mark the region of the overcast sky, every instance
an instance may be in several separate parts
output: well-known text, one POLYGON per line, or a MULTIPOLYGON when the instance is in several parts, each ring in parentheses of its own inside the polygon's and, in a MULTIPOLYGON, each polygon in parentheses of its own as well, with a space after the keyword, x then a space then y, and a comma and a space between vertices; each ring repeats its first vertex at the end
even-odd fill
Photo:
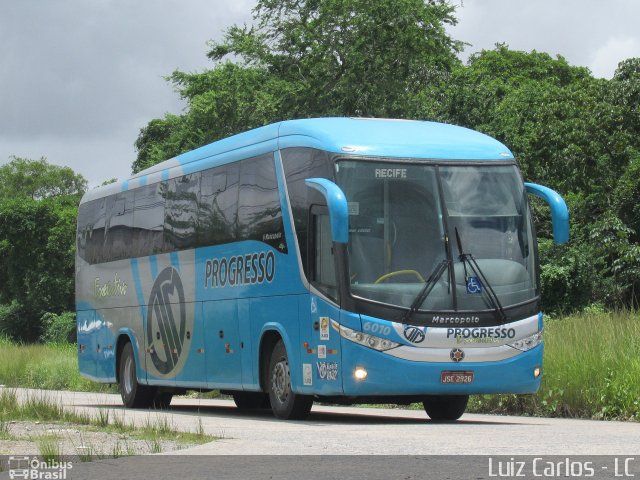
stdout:
MULTIPOLYGON (((52 163, 69 166, 86 177, 92 186, 112 177, 126 178, 136 154, 133 145, 141 128, 154 118, 162 117, 165 112, 180 114, 184 104, 163 77, 175 70, 199 71, 212 66, 206 56, 208 39, 220 39, 226 26, 251 22, 251 0, 1 0, 2 7, 0 17, 0 164, 8 162, 11 155, 36 159, 44 156, 52 163)), ((571 64, 589 67, 596 76, 610 78, 620 60, 640 55, 640 29, 636 26, 640 13, 640 2, 633 0, 455 0, 459 24, 450 30, 454 38, 470 43, 462 57, 504 41, 513 49, 543 51, 564 56, 571 64)))

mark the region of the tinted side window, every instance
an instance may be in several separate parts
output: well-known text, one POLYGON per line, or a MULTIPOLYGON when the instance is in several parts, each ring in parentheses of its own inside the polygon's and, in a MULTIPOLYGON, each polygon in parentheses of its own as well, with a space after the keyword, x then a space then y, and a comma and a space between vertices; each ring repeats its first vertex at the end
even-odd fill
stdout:
POLYGON ((294 220, 295 229, 305 274, 309 278, 310 265, 308 252, 309 238, 308 240, 310 211, 311 205, 326 205, 324 197, 314 189, 308 187, 303 181, 308 178, 327 178, 333 180, 333 171, 329 156, 326 152, 308 148, 292 148, 281 151, 289 198, 291 204, 294 220))
POLYGON ((149 185, 134 190, 135 203, 134 212, 134 218, 133 243, 131 256, 138 257, 153 255, 163 251, 164 204, 163 191, 163 184, 158 183, 149 185))
POLYGON ((105 246, 107 214, 107 202, 106 197, 95 201, 95 207, 93 211, 95 216, 90 240, 88 243, 87 256, 90 263, 99 263, 105 256, 104 252, 105 246))
POLYGON ((86 260, 86 253, 87 241, 89 238, 89 229, 92 228, 90 224, 91 206, 90 201, 79 206, 77 222, 76 251, 79 257, 86 260))
POLYGON ((133 224, 133 206, 134 192, 132 191, 118 193, 118 195, 107 198, 107 219, 105 245, 103 252, 104 257, 98 261, 106 262, 130 257, 131 251, 133 224))
POLYGON ((320 208, 316 209, 312 209, 312 223, 309 228, 313 237, 310 243, 313 254, 313 265, 310 265, 310 280, 318 289, 326 294, 332 299, 337 300, 338 296, 335 268, 335 260, 333 252, 333 244, 331 236, 331 229, 329 216, 326 208, 320 208))
POLYGON ((78 215, 77 242, 77 247, 78 255, 86 261, 90 263, 95 263, 100 251, 103 247, 104 239, 105 211, 105 199, 98 199, 80 205, 78 215))
POLYGON ((228 166, 212 169, 202 172, 200 191, 200 200, 198 208, 198 245, 214 245, 232 242, 237 239, 237 220, 238 198, 239 170, 238 165, 228 165, 228 166))
POLYGON ((196 230, 198 215, 199 182, 200 174, 196 174, 186 175, 169 180, 166 184, 166 192, 164 228, 164 251, 170 251, 180 250, 195 247, 196 230))
POLYGON ((240 177, 238 219, 239 226, 238 231, 239 240, 256 240, 266 243, 284 253, 288 252, 287 248, 283 225, 281 207, 276 179, 274 162, 272 153, 241 162, 240 177))

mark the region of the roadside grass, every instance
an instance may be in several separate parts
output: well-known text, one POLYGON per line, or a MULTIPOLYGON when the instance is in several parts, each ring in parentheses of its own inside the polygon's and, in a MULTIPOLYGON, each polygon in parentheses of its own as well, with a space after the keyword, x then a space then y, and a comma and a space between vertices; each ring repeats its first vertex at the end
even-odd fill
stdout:
POLYGON ((626 312, 610 313, 587 311, 583 313, 563 318, 545 320, 545 346, 542 384, 539 393, 532 395, 492 395, 472 396, 468 411, 558 417, 573 417, 640 421, 640 312, 626 312))
MULTIPOLYGON (((216 440, 215 436, 206 434, 200 418, 193 432, 185 432, 177 430, 175 426, 167 417, 159 416, 152 418, 151 411, 143 425, 124 422, 124 415, 115 414, 111 416, 108 410, 100 409, 95 416, 85 413, 77 413, 66 409, 58 402, 42 396, 33 395, 20 402, 15 392, 10 389, 5 388, 0 390, 0 438, 5 436, 10 440, 15 439, 9 434, 8 421, 30 421, 72 424, 85 426, 88 430, 92 430, 123 435, 128 438, 148 441, 152 453, 158 453, 162 440, 173 441, 181 445, 190 445, 207 443, 216 440)), ((45 436, 34 439, 42 454, 54 457, 58 451, 58 443, 54 437, 45 436)), ((127 445, 123 447, 119 443, 112 451, 117 456, 127 455, 130 451, 127 445)), ((86 456, 95 456, 96 449, 87 445, 86 456)))
POLYGON ((131 438, 151 442, 167 440, 176 442, 179 444, 200 444, 207 443, 216 439, 217 437, 206 434, 200 417, 193 432, 178 431, 175 425, 166 417, 158 417, 152 420, 151 416, 146 418, 142 425, 130 424, 125 423, 121 415, 114 415, 112 421, 109 420, 108 410, 101 410, 98 415, 91 424, 91 428, 101 431, 122 434, 126 434, 131 438))
POLYGON ((65 343, 31 344, 15 344, 4 337, 0 337, 0 384, 11 387, 82 391, 92 391, 115 392, 114 386, 95 383, 80 376, 78 366, 76 345, 65 343))
POLYGON ((43 460, 48 463, 61 460, 62 456, 62 450, 59 437, 55 435, 48 435, 50 434, 40 436, 34 439, 43 460))
POLYGON ((90 416, 76 413, 65 410, 60 404, 47 398, 36 395, 29 396, 24 402, 20 403, 15 392, 10 389, 4 388, 0 390, 0 418, 3 418, 5 422, 11 421, 30 420, 42 422, 66 422, 78 424, 90 424, 91 420, 90 416))
POLYGON ((8 440, 12 438, 12 437, 9 431, 9 424, 7 420, 5 420, 4 415, 0 414, 0 440, 8 440))

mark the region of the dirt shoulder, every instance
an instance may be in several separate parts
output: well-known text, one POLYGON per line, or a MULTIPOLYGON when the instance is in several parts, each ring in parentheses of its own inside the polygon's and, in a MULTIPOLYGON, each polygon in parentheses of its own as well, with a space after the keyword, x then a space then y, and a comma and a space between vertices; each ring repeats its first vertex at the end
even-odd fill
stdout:
POLYGON ((203 443, 201 440, 194 442, 190 435, 177 432, 153 436, 140 431, 105 431, 96 426, 32 421, 8 421, 5 430, 0 436, 0 455, 57 456, 82 459, 99 458, 112 458, 131 455, 155 454, 179 450, 203 443))

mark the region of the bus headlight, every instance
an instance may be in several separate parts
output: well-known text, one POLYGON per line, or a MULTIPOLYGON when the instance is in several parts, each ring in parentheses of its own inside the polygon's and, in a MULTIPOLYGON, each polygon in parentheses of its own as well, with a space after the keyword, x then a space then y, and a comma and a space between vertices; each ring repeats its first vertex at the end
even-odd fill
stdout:
POLYGON ((528 351, 532 349, 542 343, 543 339, 543 332, 542 330, 532 335, 519 340, 513 343, 509 344, 509 346, 518 350, 523 351, 528 351))
POLYGON ((353 330, 341 325, 339 327, 340 335, 344 338, 358 344, 380 351, 385 351, 399 346, 401 344, 383 338, 353 330))

